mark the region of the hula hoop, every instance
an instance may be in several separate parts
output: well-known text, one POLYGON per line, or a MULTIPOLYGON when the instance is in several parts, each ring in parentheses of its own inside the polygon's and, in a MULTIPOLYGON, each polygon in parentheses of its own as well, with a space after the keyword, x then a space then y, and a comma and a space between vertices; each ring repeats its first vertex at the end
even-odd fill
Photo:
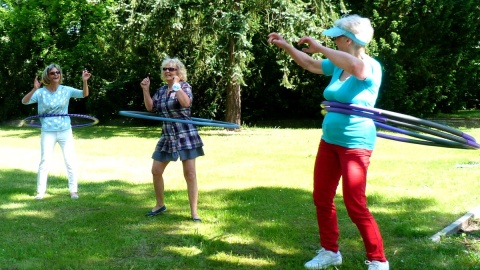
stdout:
POLYGON ((471 136, 456 129, 434 122, 419 118, 404 114, 402 114, 385 110, 373 108, 364 107, 359 105, 328 101, 325 101, 321 103, 326 106, 349 109, 358 110, 375 114, 380 116, 385 116, 385 119, 389 118, 399 120, 405 122, 419 125, 423 125, 438 129, 464 138, 468 140, 475 141, 475 139, 471 136))
POLYGON ((418 140, 397 136, 381 133, 377 133, 377 136, 383 138, 403 142, 419 144, 423 145, 443 147, 451 148, 472 149, 472 146, 452 141, 431 137, 422 135, 417 133, 402 129, 391 126, 377 122, 374 122, 376 126, 384 129, 410 136, 425 140, 418 140))
POLYGON ((135 111, 119 111, 120 115, 129 117, 160 121, 171 122, 175 122, 200 126, 205 126, 220 127, 232 129, 237 129, 241 127, 237 124, 226 122, 220 121, 201 118, 196 118, 192 117, 191 120, 188 120, 172 118, 162 117, 155 113, 135 111))
POLYGON ((50 117, 70 117, 86 119, 91 120, 90 122, 79 124, 72 125, 71 127, 74 128, 84 127, 96 125, 99 121, 98 119, 92 116, 79 114, 41 114, 39 115, 31 116, 26 118, 22 121, 24 125, 31 127, 39 128, 43 127, 39 123, 35 122, 33 123, 29 123, 29 121, 41 118, 50 117))
POLYGON ((480 145, 476 142, 475 138, 465 133, 458 130, 438 123, 407 115, 379 109, 365 107, 357 105, 328 101, 324 101, 321 106, 328 112, 334 112, 359 116, 372 119, 377 127, 387 130, 423 140, 418 140, 385 134, 377 132, 378 137, 404 142, 425 145, 451 148, 472 149, 479 149, 480 145), (429 136, 392 126, 387 123, 408 128, 415 131, 419 131, 436 137, 429 136))
POLYGON ((387 118, 374 115, 355 110, 349 110, 341 108, 331 107, 325 110, 335 112, 346 114, 350 114, 364 117, 373 119, 376 125, 389 130, 411 136, 427 140, 435 141, 440 143, 445 142, 449 140, 457 142, 461 144, 468 144, 472 142, 461 137, 454 136, 450 134, 444 133, 419 126, 416 126, 408 123, 404 123, 400 121, 396 120, 390 120, 387 118), (393 123, 397 125, 405 126, 411 129, 420 131, 443 138, 448 140, 442 140, 429 136, 422 135, 418 133, 412 132, 397 128, 382 123, 387 123, 389 122, 393 123))

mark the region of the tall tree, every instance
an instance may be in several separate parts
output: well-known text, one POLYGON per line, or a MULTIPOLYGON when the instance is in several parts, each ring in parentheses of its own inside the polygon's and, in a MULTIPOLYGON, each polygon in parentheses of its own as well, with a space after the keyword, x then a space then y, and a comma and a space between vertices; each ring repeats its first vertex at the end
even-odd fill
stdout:
POLYGON ((152 0, 88 0, 84 1, 64 0, 50 0, 26 1, 0 0, 0 120, 36 113, 32 106, 22 106, 19 101, 25 92, 31 88, 33 79, 48 63, 57 62, 64 68, 66 84, 80 85, 78 74, 84 66, 90 68, 94 76, 91 82, 92 91, 88 99, 72 104, 72 110, 86 110, 102 119, 116 117, 119 109, 144 109, 139 96, 139 81, 149 73, 155 86, 160 84, 159 62, 167 55, 179 57, 186 63, 195 94, 194 111, 200 117, 223 119, 237 123, 275 117, 301 118, 318 116, 323 86, 328 82, 324 77, 312 75, 298 67, 288 56, 265 42, 269 32, 279 32, 294 45, 301 36, 309 35, 332 47, 335 43, 319 34, 343 13, 355 13, 371 18, 376 31, 374 40, 368 47, 369 53, 382 62, 385 72, 378 105, 386 109, 415 114, 419 111, 425 115, 440 111, 445 112, 478 106, 480 96, 479 33, 476 29, 480 11, 478 0, 414 0, 398 1, 376 0, 359 1, 295 0, 221 0, 217 1, 195 0, 162 1, 152 0))
POLYGON ((376 37, 379 41, 379 56, 385 68, 384 84, 380 98, 380 104, 385 108, 413 114, 429 115, 439 112, 451 112, 461 109, 468 109, 478 105, 479 95, 479 90, 480 35, 478 31, 478 24, 480 20, 480 2, 476 0, 409 0, 403 1, 369 0, 360 4, 351 0, 349 8, 372 17, 375 23, 376 37))
MULTIPOLYGON (((55 1, 41 0, 37 1, 18 1, 4 2, 0 7, 0 12, 2 17, 0 29, 0 55, 2 62, 0 69, 1 81, 5 83, 5 87, 0 87, 0 96, 7 97, 1 101, 0 111, 6 119, 15 114, 35 114, 35 108, 31 106, 23 106, 19 103, 21 98, 32 86, 34 77, 39 74, 47 64, 54 63, 60 64, 63 70, 65 84, 81 87, 81 72, 84 67, 95 67, 101 70, 111 65, 103 59, 104 51, 107 46, 104 41, 109 32, 106 27, 111 21, 108 7, 115 4, 114 0, 98 1, 94 0, 86 1, 75 1, 71 0, 55 1)), ((77 103, 73 102, 71 109, 85 110, 85 105, 82 101, 77 103)), ((92 81, 93 90, 98 82, 95 78, 92 81)))
MULTIPOLYGON (((210 105, 203 109, 203 114, 214 118, 219 114, 224 114, 225 120, 231 122, 241 124, 241 103, 242 87, 247 86, 245 78, 250 78, 253 62, 255 58, 253 52, 258 51, 261 57, 266 47, 265 42, 253 43, 259 38, 265 40, 269 31, 284 31, 288 37, 298 37, 296 33, 312 34, 318 32, 321 28, 317 25, 322 21, 313 13, 316 6, 302 1, 283 1, 273 0, 269 1, 251 0, 246 1, 230 0, 213 1, 195 1, 161 2, 151 3, 151 8, 141 9, 137 6, 131 20, 142 23, 132 24, 129 31, 131 43, 147 48, 148 54, 158 56, 175 55, 185 60, 195 82, 201 89, 201 97, 210 96, 210 105)), ((282 63, 289 64, 285 56, 282 63)), ((284 66, 285 73, 289 70, 284 66)))

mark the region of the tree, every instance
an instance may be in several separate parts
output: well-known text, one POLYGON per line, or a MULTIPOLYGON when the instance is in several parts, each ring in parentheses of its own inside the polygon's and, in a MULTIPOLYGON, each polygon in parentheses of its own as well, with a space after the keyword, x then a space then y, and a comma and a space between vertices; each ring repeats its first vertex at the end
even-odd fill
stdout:
MULTIPOLYGON (((314 33, 320 30, 316 23, 321 22, 314 15, 314 7, 301 1, 268 1, 252 0, 247 1, 225 0, 213 2, 208 1, 179 1, 174 3, 166 2, 145 3, 144 8, 132 7, 132 21, 143 23, 131 24, 126 32, 130 34, 129 41, 137 46, 146 48, 146 58, 154 57, 156 61, 160 61, 159 56, 172 55, 178 56, 187 62, 188 71, 194 71, 190 77, 194 80, 201 98, 208 105, 199 111, 206 117, 216 117, 220 114, 224 114, 226 121, 241 124, 241 99, 242 87, 249 86, 246 82, 246 78, 254 80, 258 78, 258 74, 252 74, 251 70, 257 70, 250 65, 256 58, 253 52, 258 52, 259 57, 265 55, 265 42, 251 42, 260 39, 266 40, 268 32, 274 30, 284 30, 289 37, 297 37, 291 31, 297 31, 301 33, 314 33)), ((283 64, 289 63, 284 56, 283 64)), ((257 83, 258 88, 263 86, 257 83)), ((286 73, 289 69, 284 67, 286 73)))
POLYGON ((176 56, 186 63, 195 94, 194 111, 197 117, 221 119, 237 123, 275 118, 320 118, 319 103, 323 100, 322 91, 329 79, 305 71, 297 65, 285 53, 266 43, 269 32, 279 32, 294 45, 301 36, 310 35, 330 47, 335 47, 333 42, 320 34, 323 29, 331 27, 340 14, 355 13, 370 18, 376 31, 374 39, 367 47, 369 54, 379 59, 384 68, 384 78, 377 106, 382 108, 417 115, 427 115, 441 111, 448 112, 477 106, 480 99, 479 33, 476 28, 480 12, 478 0, 414 0, 398 1, 376 0, 359 1, 293 0, 221 0, 217 1, 195 0, 162 1, 150 0, 139 1, 125 0, 85 1, 59 0, 18 1, 2 0, 0 6, 0 120, 35 114, 34 106, 21 106, 20 99, 32 86, 32 80, 46 65, 56 61, 61 65, 65 74, 65 84, 81 87, 79 75, 84 66, 92 71, 90 98, 72 102, 70 108, 76 112, 87 112, 105 121, 116 117, 119 110, 143 110, 139 82, 148 73, 154 85, 161 85, 159 65, 165 56, 176 56))
MULTIPOLYGON (((33 106, 24 106, 20 104, 21 97, 31 89, 34 77, 39 76, 44 67, 51 63, 58 63, 62 68, 64 75, 64 83, 81 89, 81 73, 84 67, 110 70, 102 57, 107 46, 103 41, 108 33, 106 25, 110 23, 109 5, 115 4, 114 0, 100 1, 91 0, 86 2, 69 0, 59 1, 18 1, 6 2, 0 7, 2 19, 0 30, 1 43, 0 52, 3 64, 0 68, 0 78, 4 85, 0 90, 2 119, 7 119, 15 115, 35 114, 36 110, 33 106)), ((85 101, 73 101, 70 107, 81 111, 85 109, 85 101)), ((91 83, 95 89, 99 81, 94 78, 91 83)))
POLYGON ((479 65, 479 47, 480 37, 477 29, 480 18, 480 3, 475 0, 417 0, 399 1, 371 0, 361 4, 351 1, 349 7, 353 10, 372 17, 375 24, 376 38, 379 42, 379 57, 385 68, 385 74, 379 103, 384 108, 417 115, 429 115, 439 112, 447 113, 462 109, 467 109, 477 106, 479 97, 479 65))

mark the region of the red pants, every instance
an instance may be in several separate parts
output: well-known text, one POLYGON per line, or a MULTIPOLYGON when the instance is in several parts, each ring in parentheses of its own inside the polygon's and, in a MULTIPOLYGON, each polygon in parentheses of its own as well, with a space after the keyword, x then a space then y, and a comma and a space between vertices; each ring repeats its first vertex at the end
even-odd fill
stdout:
POLYGON ((330 144, 321 140, 316 158, 314 172, 314 181, 313 198, 316 209, 320 238, 320 243, 323 248, 335 252, 339 250, 338 242, 339 234, 337 215, 334 200, 337 187, 341 177, 344 201, 349 217, 357 227, 362 237, 365 247, 368 261, 387 261, 384 254, 383 241, 377 223, 367 207, 366 191, 366 177, 372 151, 364 149, 352 149, 330 144))

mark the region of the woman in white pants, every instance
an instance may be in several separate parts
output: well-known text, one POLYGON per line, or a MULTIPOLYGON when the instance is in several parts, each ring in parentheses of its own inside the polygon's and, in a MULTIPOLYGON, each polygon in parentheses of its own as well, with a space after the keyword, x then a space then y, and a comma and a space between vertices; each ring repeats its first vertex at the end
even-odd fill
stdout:
MULTIPOLYGON (((38 170, 37 183, 37 194, 34 199, 43 199, 46 192, 49 167, 55 144, 58 143, 61 147, 68 175, 68 183, 70 195, 72 199, 78 199, 78 187, 76 171, 76 158, 74 148, 74 141, 72 131, 70 118, 67 116, 56 116, 40 118, 41 124, 41 159, 38 170)), ((21 99, 23 104, 38 103, 38 114, 68 114, 68 107, 70 98, 82 98, 89 96, 89 90, 87 82, 91 75, 87 70, 83 70, 82 76, 83 84, 83 90, 76 89, 68 86, 61 85, 63 76, 60 66, 56 64, 51 64, 44 69, 42 74, 41 83, 36 76, 34 82, 34 88, 21 99)))

